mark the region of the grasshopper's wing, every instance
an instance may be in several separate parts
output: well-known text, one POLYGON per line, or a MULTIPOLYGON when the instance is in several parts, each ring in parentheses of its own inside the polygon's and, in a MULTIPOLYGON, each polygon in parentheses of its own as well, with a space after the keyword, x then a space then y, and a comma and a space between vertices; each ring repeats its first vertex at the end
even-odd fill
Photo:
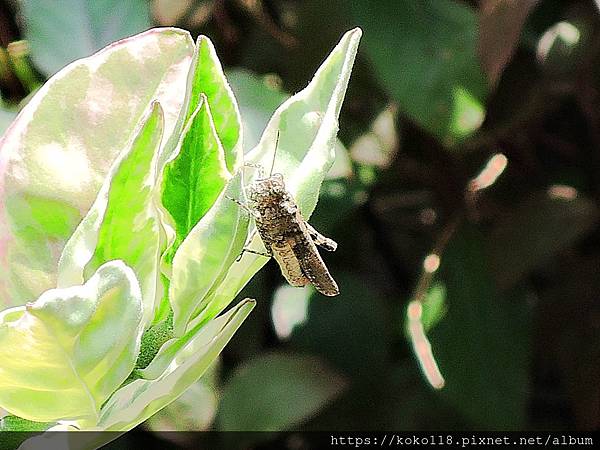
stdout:
POLYGON ((318 246, 328 251, 335 251, 337 248, 337 243, 331 239, 326 237, 320 233, 313 227, 307 222, 305 222, 308 231, 314 243, 318 246))
POLYGON ((286 239, 286 242, 281 244, 272 244, 271 247, 272 255, 280 267, 282 273, 290 285, 297 287, 301 287, 310 283, 310 282, 304 273, 292 247, 293 243, 286 239))
POLYGON ((294 240, 292 244, 293 249, 303 273, 319 292, 327 296, 335 296, 339 294, 339 289, 335 281, 329 272, 323 260, 318 252, 317 248, 306 226, 306 222, 301 217, 298 212, 298 223, 302 232, 294 240))

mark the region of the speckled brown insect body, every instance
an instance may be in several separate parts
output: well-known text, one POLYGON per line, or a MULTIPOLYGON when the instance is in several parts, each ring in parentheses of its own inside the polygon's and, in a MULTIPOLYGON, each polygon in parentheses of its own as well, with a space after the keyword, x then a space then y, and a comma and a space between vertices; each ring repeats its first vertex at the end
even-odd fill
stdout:
POLYGON ((319 292, 328 296, 334 296, 339 294, 338 286, 330 274, 317 249, 317 245, 329 251, 333 251, 338 247, 334 241, 323 236, 314 229, 302 216, 291 194, 287 191, 281 174, 274 174, 268 177, 255 180, 248 189, 249 208, 254 217, 257 230, 269 255, 274 257, 281 269, 284 276, 292 286, 303 286, 312 283, 319 292))

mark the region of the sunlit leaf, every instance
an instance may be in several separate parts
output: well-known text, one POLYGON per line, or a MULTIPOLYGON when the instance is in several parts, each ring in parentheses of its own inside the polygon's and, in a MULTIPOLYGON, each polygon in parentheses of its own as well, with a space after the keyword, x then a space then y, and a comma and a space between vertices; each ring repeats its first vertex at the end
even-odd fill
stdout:
MULTIPOLYGON (((264 262, 258 256, 235 263, 247 239, 249 217, 233 200, 245 201, 242 156, 241 123, 236 102, 209 39, 200 37, 186 88, 178 91, 165 110, 164 134, 158 106, 142 121, 140 112, 131 123, 118 114, 120 105, 112 101, 111 83, 130 88, 144 67, 131 67, 121 79, 111 80, 103 71, 104 60, 90 58, 87 65, 76 62, 42 88, 40 98, 27 106, 2 142, 14 145, 7 154, 0 152, 2 176, 13 183, 6 183, 6 217, 0 214, 3 235, 12 236, 16 230, 23 233, 15 240, 31 260, 38 251, 34 290, 56 282, 51 267, 57 256, 39 251, 40 245, 29 245, 38 238, 53 251, 60 250, 65 239, 97 194, 97 199, 62 255, 58 288, 47 292, 74 292, 80 289, 104 305, 103 296, 91 294, 84 289, 99 277, 98 284, 109 283, 112 277, 100 271, 112 265, 122 266, 139 279, 137 298, 138 316, 134 334, 123 306, 115 303, 107 310, 88 299, 89 315, 102 314, 96 325, 111 337, 92 336, 85 356, 80 378, 85 380, 89 369, 93 383, 88 399, 72 394, 69 401, 43 408, 38 420, 69 420, 59 426, 93 430, 123 431, 131 429, 177 398, 205 372, 255 305, 250 300, 241 303, 222 316, 218 316, 264 262), (47 107, 58 109, 58 116, 43 115, 43 121, 59 135, 32 135, 32 154, 48 141, 63 151, 86 153, 79 160, 70 153, 62 162, 79 162, 82 170, 68 170, 91 185, 82 190, 77 180, 56 178, 65 188, 40 190, 44 181, 48 186, 48 169, 24 170, 19 164, 31 155, 16 152, 21 139, 32 127, 47 96, 51 98, 47 107), (172 308, 174 333, 163 336, 167 341, 141 365, 132 370, 140 348, 140 335, 152 317, 156 305, 148 292, 160 285, 167 276, 169 297, 162 297, 158 314, 170 328, 169 302, 172 308), (155 263, 162 247, 154 207, 158 205, 166 238, 178 237, 171 265, 158 274, 155 263), (87 125, 94 127, 101 144, 114 150, 101 155, 78 129, 87 125), (74 92, 83 92, 82 100, 73 99, 70 110, 57 108, 57 103, 72 100, 54 87, 62 82, 74 92), (84 85, 92 82, 95 69, 104 83, 88 100, 84 85), (57 204, 50 219, 40 212, 47 196, 57 204), (132 270, 119 261, 102 265, 82 288, 81 283, 103 262, 117 258, 132 266, 132 270), (63 122, 61 116, 81 115, 88 123, 63 122), (86 75, 69 84, 64 80, 77 69, 86 75), (118 118, 127 136, 118 141, 115 131, 118 118), (188 186, 176 186, 182 179, 198 187, 191 195, 188 186), (111 358, 99 369, 93 363, 108 354, 111 358), (45 224, 28 225, 28 214, 45 224), (46 179, 32 181, 37 171, 43 172, 46 179), (157 183, 158 175, 167 161, 164 178, 157 183), (61 407, 69 411, 57 415, 50 410, 61 407), (62 195, 76 192, 88 199, 62 195), (98 91, 109 92, 108 99, 98 95, 98 91), (165 210, 170 212, 174 223, 169 223, 165 210), (74 145, 71 126, 78 140, 74 145), (110 122, 103 131, 102 120, 110 122)), ((284 102, 272 117, 259 143, 249 155, 251 162, 270 165, 277 135, 280 143, 274 170, 281 172, 307 219, 317 203, 319 188, 334 159, 338 118, 361 33, 358 29, 347 33, 318 71, 307 88, 284 102)), ((291 424, 304 420, 337 394, 344 383, 328 369, 323 390, 320 377, 308 378, 310 390, 314 395, 300 413, 285 418, 291 424)), ((3 320, 11 325, 29 314, 28 307, 18 307, 2 313, 3 320)), ((189 64, 188 54, 177 63, 177 77, 168 72, 172 84, 189 64)), ((52 321, 59 332, 80 313, 52 321)), ((143 98, 148 106, 155 97, 165 96, 166 86, 160 86, 153 94, 143 98)), ((46 352, 37 364, 58 358, 56 354, 46 352)), ((60 312, 67 315, 79 302, 72 301, 60 312)), ((133 56, 126 51, 116 59, 124 63, 133 56)), ((17 259, 20 264, 32 273, 26 257, 17 259)), ((86 444, 90 446, 104 444, 110 437, 86 444)), ((76 382, 62 379, 64 390, 76 382)), ((5 408, 12 413, 21 414, 12 404, 5 408)), ((18 284, 18 277, 9 274, 4 277, 18 284)), ((50 370, 48 381, 59 383, 50 370)), ((118 43, 103 52, 108 53, 124 43, 118 43)), ((121 299, 118 289, 112 303, 121 299)), ((10 247, 7 254, 20 256, 10 247)), ((35 338, 36 346, 45 339, 35 338)), ((53 394, 61 390, 50 386, 53 394)))
POLYGON ((0 140, 0 184, 4 187, 0 193, 0 234, 4 243, 0 246, 0 305, 17 305, 38 297, 45 290, 56 286, 56 265, 64 244, 94 200, 115 158, 126 146, 152 99, 160 102, 165 114, 165 136, 169 136, 174 128, 184 97, 184 88, 194 44, 186 31, 173 29, 156 29, 116 43, 92 56, 73 63, 50 79, 31 99, 21 112, 10 129, 0 140), (66 224, 59 233, 47 235, 47 224, 58 230, 60 224, 66 224), (12 216, 17 211, 19 218, 12 216))
POLYGON ((174 330, 176 335, 182 335, 194 312, 204 307, 206 294, 215 289, 223 279, 232 264, 242 251, 246 238, 248 222, 247 214, 230 198, 238 199, 242 197, 242 178, 239 171, 230 181, 210 210, 191 231, 182 243, 174 257, 169 292, 169 297, 174 314, 174 330))
MULTIPOLYGON (((261 76, 242 69, 228 71, 228 80, 235 94, 243 118, 244 140, 244 150, 250 150, 256 146, 270 119, 276 110, 290 95, 282 91, 276 86, 272 76, 261 76)), ((335 161, 327 174, 327 178, 348 177, 351 173, 350 158, 342 142, 338 138, 335 148, 335 161)))
MULTIPOLYGON (((242 128, 240 115, 236 101, 226 79, 212 43, 208 37, 200 35, 197 41, 190 72, 188 76, 186 95, 183 107, 184 114, 181 114, 178 126, 182 128, 198 107, 202 94, 207 98, 216 132, 224 150, 226 164, 230 173, 234 173, 242 164, 243 157, 242 128)), ((171 154, 166 154, 167 159, 171 154)))
POLYGON ((76 419, 96 423, 102 405, 112 393, 126 378, 132 370, 139 348, 142 312, 141 292, 133 271, 121 262, 115 261, 101 266, 85 285, 46 291, 36 302, 0 312, 0 359, 2 363, 0 374, 0 406, 15 415, 33 421, 55 421, 61 419, 76 419))
POLYGON ((242 131, 240 114, 233 94, 226 79, 212 43, 206 36, 199 36, 196 45, 196 67, 192 84, 191 98, 188 108, 188 115, 192 112, 194 107, 198 102, 201 93, 205 95, 208 99, 217 133, 225 151, 225 157, 229 171, 233 173, 240 167, 242 160, 242 131))
POLYGON ((176 233, 174 241, 167 256, 167 262, 170 263, 176 251, 191 230, 212 206, 228 180, 231 176, 226 167, 224 150, 217 135, 210 108, 206 96, 201 95, 198 106, 191 116, 184 130, 177 152, 165 165, 162 181, 162 203, 173 219, 176 233))
POLYGON ((162 110, 158 103, 154 103, 131 142, 128 151, 118 160, 106 179, 95 202, 66 245, 59 261, 57 287, 65 287, 80 284, 102 264, 111 260, 120 259, 133 269, 141 285, 144 304, 144 323, 148 323, 153 317, 156 301, 162 297, 162 292, 157 291, 157 280, 159 273, 159 257, 161 248, 158 212, 155 206, 155 187, 157 176, 156 161, 162 136, 164 122, 162 110))
POLYGON ((235 332, 243 322, 256 304, 250 300, 245 300, 220 317, 201 327, 192 330, 183 339, 187 341, 180 347, 173 361, 159 377, 153 380, 138 379, 118 390, 103 407, 97 428, 103 430, 128 430, 145 420, 157 411, 174 400, 191 384, 201 377, 207 368, 211 365, 235 332))

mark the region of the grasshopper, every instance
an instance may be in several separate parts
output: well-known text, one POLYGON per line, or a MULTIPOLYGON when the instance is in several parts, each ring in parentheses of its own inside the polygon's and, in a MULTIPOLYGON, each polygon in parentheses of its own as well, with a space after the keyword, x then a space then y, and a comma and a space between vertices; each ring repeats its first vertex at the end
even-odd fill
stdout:
POLYGON ((244 204, 235 199, 231 199, 249 213, 254 219, 257 231, 268 253, 262 253, 246 248, 242 251, 275 258, 283 274, 291 286, 300 287, 312 283, 319 292, 327 296, 339 295, 339 288, 327 268, 317 249, 317 245, 328 251, 335 251, 337 247, 336 242, 322 235, 304 219, 293 197, 286 189, 282 173, 272 173, 275 160, 275 154, 268 178, 262 172, 262 167, 246 163, 246 166, 259 168, 259 176, 247 189, 248 205, 244 204))

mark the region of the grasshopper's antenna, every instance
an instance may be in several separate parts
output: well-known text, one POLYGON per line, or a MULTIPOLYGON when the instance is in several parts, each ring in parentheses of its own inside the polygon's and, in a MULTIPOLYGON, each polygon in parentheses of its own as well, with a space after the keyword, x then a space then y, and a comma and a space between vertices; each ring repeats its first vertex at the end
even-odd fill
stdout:
POLYGON ((278 128, 277 133, 275 147, 272 163, 269 174, 269 178, 271 176, 274 168, 277 150, 279 138, 279 130, 278 128))

